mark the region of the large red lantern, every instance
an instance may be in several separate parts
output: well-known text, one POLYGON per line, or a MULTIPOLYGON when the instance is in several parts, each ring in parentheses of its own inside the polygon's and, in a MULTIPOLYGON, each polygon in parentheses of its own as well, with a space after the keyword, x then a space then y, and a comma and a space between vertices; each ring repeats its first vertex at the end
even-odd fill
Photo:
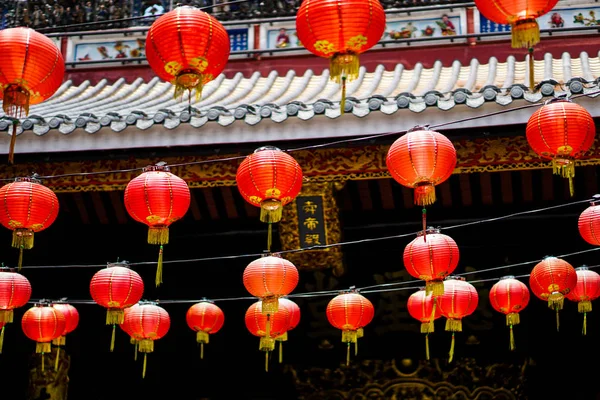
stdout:
POLYGON ((209 344, 209 335, 217 333, 222 327, 224 323, 224 314, 222 310, 212 302, 207 300, 195 304, 188 309, 186 316, 186 321, 188 325, 193 331, 197 332, 196 340, 200 345, 200 356, 203 360, 204 350, 204 344, 209 344))
POLYGON ((169 226, 174 222, 182 218, 189 209, 191 197, 188 185, 184 180, 171 173, 169 168, 163 162, 153 166, 149 166, 143 169, 143 173, 130 181, 125 189, 124 202, 129 215, 135 220, 145 224, 149 227, 148 234, 148 243, 160 246, 156 278, 156 286, 159 286, 162 281, 163 246, 169 242, 169 226))
POLYGON ((282 207, 293 201, 301 190, 303 178, 302 169, 296 160, 288 154, 275 147, 267 146, 258 149, 244 159, 237 170, 236 181, 240 193, 245 200, 252 205, 261 208, 260 220, 269 224, 279 222, 282 216, 282 207))
POLYGON ((583 323, 582 334, 587 335, 587 313, 592 311, 592 301, 600 297, 600 275, 594 271, 590 270, 585 266, 576 268, 577 279, 577 283, 571 292, 565 296, 570 300, 578 303, 578 312, 583 314, 583 323))
POLYGON ((276 255, 269 255, 260 258, 251 262, 245 269, 243 275, 243 284, 248 292, 261 300, 261 311, 267 315, 275 313, 278 309, 279 303, 278 299, 291 293, 296 287, 299 280, 299 276, 297 268, 289 261, 276 255))
POLYGON ((299 306, 294 302, 286 298, 279 298, 279 305, 286 307, 289 313, 289 324, 288 328, 284 334, 276 338, 279 343, 279 363, 282 363, 283 359, 283 342, 288 340, 288 332, 294 329, 300 322, 301 314, 299 306))
POLYGON ((559 175, 569 180, 571 196, 574 192, 573 181, 575 174, 575 160, 582 156, 585 152, 589 150, 594 142, 596 132, 594 120, 588 111, 581 106, 568 100, 556 99, 547 102, 530 117, 526 129, 527 140, 534 152, 544 159, 551 160, 554 174, 559 175))
POLYGON ((351 343, 355 343, 355 356, 357 353, 357 348, 358 338, 363 336, 363 328, 371 322, 374 316, 374 308, 371 302, 366 298, 360 294, 354 291, 340 294, 333 298, 328 304, 326 311, 327 318, 331 325, 338 329, 342 330, 342 342, 347 344, 347 352, 346 365, 349 365, 350 357, 350 349, 351 343))
POLYGON ((600 206, 597 199, 595 199, 588 208, 581 213, 578 222, 578 227, 581 237, 588 243, 596 246, 600 246, 600 206))
POLYGON ((126 262, 118 262, 116 263, 109 263, 107 267, 97 272, 93 277, 90 284, 90 292, 93 299, 98 305, 107 308, 106 324, 113 326, 112 336, 110 349, 113 350, 115 341, 115 328, 124 322, 124 309, 132 306, 140 300, 143 294, 144 286, 142 279, 138 273, 130 269, 126 262))
POLYGON ((22 327, 23 331, 28 338, 37 342, 36 347, 36 353, 41 353, 42 357, 42 371, 44 371, 44 353, 51 353, 51 345, 52 341, 58 338, 65 332, 66 320, 63 314, 57 309, 46 304, 38 304, 26 311, 22 318, 22 327))
POLYGON ((259 301, 251 305, 246 312, 245 317, 245 324, 250 333, 255 336, 260 337, 259 350, 265 352, 265 371, 268 371, 269 352, 273 351, 275 347, 275 339, 283 335, 288 329, 290 321, 290 314, 288 308, 282 305, 278 306, 276 312, 268 316, 262 310, 263 303, 259 301))
POLYGON ((429 341, 429 334, 434 332, 434 321, 442 316, 436 301, 432 294, 427 294, 425 289, 421 289, 408 297, 407 308, 410 315, 421 322, 421 333, 425 333, 426 349, 426 359, 430 360, 429 341))
POLYGON ((530 298, 529 290, 525 284, 518 280, 513 276, 505 276, 498 281, 491 289, 489 295, 490 303, 495 310, 506 315, 506 323, 510 330, 510 349, 514 350, 515 346, 513 326, 520 323, 520 319, 519 312, 523 310, 528 305, 530 298))
POLYGON ((24 249, 32 249, 34 242, 34 233, 39 232, 49 227, 56 219, 59 209, 58 199, 54 192, 41 184, 39 180, 32 177, 16 178, 14 182, 4 185, 0 190, 0 196, 3 200, 0 206, 0 223, 5 227, 13 231, 12 246, 20 250, 18 267, 20 270, 22 263, 22 254, 24 249))
POLYGON ((210 15, 196 8, 187 6, 181 6, 161 16, 151 25, 146 37, 146 57, 150 66, 159 77, 175 86, 175 98, 179 97, 187 90, 191 96, 191 91, 196 89, 196 100, 200 97, 204 85, 214 79, 224 70, 230 54, 230 39, 226 30, 220 22, 210 15))
POLYGON ((359 55, 376 45, 383 37, 386 21, 385 13, 382 6, 378 0, 348 0, 344 1, 328 0, 304 0, 297 13, 296 22, 296 27, 298 39, 307 50, 316 55, 330 60, 330 79, 342 85, 340 111, 344 113, 346 80, 351 81, 357 78, 359 73, 359 55))
MULTIPOLYGON (((5 114, 16 119, 26 116, 29 112, 29 106, 40 103, 51 97, 61 85, 65 71, 65 64, 60 50, 51 39, 29 28, 18 27, 6 29, 0 31, 0 80, 0 96, 5 114)), ((9 162, 14 163, 14 149, 16 137, 16 131, 14 127, 19 120, 14 120, 9 153, 9 162)))
POLYGON ((30 299, 32 290, 30 283, 26 277, 5 267, 0 267, 0 323, 13 323, 14 309, 24 306, 30 299))
POLYGON ((577 274, 574 268, 567 262, 559 258, 553 257, 547 257, 535 266, 531 272, 529 280, 531 291, 540 299, 548 302, 548 307, 556 311, 556 318, 557 332, 559 329, 559 311, 563 308, 564 302, 564 297, 574 289, 577 284, 577 274))
POLYGON ((133 335, 138 341, 138 350, 144 354, 143 370, 142 377, 144 378, 146 373, 147 359, 147 354, 154 352, 154 341, 162 338, 168 333, 170 326, 170 318, 168 312, 153 302, 140 302, 138 307, 132 308, 126 315, 127 321, 127 325, 133 335))
POLYGON ((393 143, 388 152, 386 160, 386 165, 393 179, 403 186, 414 189, 414 202, 418 205, 425 206, 433 204, 436 199, 435 186, 445 182, 452 174, 457 163, 456 151, 451 141, 440 133, 421 127, 416 127, 403 135, 393 143))
POLYGON ((450 237, 440 233, 440 229, 428 228, 426 236, 424 232, 419 232, 416 238, 407 245, 404 251, 403 259, 405 267, 411 276, 426 281, 426 294, 432 293, 436 296, 443 294, 444 288, 443 280, 455 270, 458 264, 460 255, 458 247, 455 241, 450 237))
POLYGON ((437 304, 440 309, 441 314, 447 319, 446 322, 445 330, 452 332, 452 337, 449 355, 449 362, 453 361, 455 342, 455 332, 462 332, 462 318, 470 315, 476 310, 478 303, 478 294, 475 288, 463 278, 455 277, 448 277, 444 282, 444 294, 436 298, 437 304))

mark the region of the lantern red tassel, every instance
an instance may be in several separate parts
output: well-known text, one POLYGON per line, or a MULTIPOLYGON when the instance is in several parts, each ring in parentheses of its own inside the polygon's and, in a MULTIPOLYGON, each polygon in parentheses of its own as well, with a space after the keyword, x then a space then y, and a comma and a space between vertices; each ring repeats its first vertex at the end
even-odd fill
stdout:
POLYGON ((502 278, 491 288, 489 296, 490 302, 493 308, 497 311, 506 315, 506 323, 510 330, 510 350, 514 350, 515 346, 513 326, 520 323, 519 312, 523 310, 528 305, 530 298, 530 294, 526 285, 518 280, 513 276, 507 276, 502 278))

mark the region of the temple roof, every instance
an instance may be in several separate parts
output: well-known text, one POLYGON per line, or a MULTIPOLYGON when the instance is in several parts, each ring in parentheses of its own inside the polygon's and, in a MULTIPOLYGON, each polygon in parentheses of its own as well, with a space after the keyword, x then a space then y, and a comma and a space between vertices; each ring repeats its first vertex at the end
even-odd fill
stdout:
MULTIPOLYGON (((87 81, 76 87, 69 81, 65 82, 53 97, 44 103, 32 106, 28 118, 23 120, 18 132, 32 129, 36 135, 44 135, 54 128, 66 135, 82 127, 87 133, 94 133, 107 126, 118 133, 131 125, 145 130, 158 123, 170 130, 185 122, 196 128, 212 122, 225 127, 239 120, 253 126, 266 119, 279 123, 294 118, 307 120, 321 114, 329 118, 339 118, 340 86, 329 79, 329 70, 318 76, 310 70, 300 77, 291 69, 284 77, 274 72, 263 78, 258 72, 246 78, 240 72, 230 79, 222 75, 204 87, 202 100, 197 102, 193 98, 189 108, 187 94, 180 100, 174 99, 172 85, 155 78, 148 82, 138 79, 128 85, 123 78, 111 84, 104 80, 93 86, 87 81)), ((458 107, 480 108, 487 104, 507 106, 516 101, 537 102, 544 98, 569 94, 598 92, 600 77, 600 58, 581 53, 579 58, 572 59, 567 52, 559 59, 554 59, 549 53, 534 62, 539 91, 532 93, 527 89, 528 63, 511 57, 502 63, 492 57, 487 64, 480 64, 475 58, 466 66, 456 61, 449 67, 438 62, 429 70, 418 64, 411 71, 398 64, 393 70, 386 70, 381 64, 371 73, 362 68, 358 79, 348 83, 346 113, 358 117, 364 117, 371 113, 393 114, 401 111, 419 113, 429 108, 448 110, 458 107)), ((0 130, 7 130, 9 122, 4 120, 0 122, 0 130)))

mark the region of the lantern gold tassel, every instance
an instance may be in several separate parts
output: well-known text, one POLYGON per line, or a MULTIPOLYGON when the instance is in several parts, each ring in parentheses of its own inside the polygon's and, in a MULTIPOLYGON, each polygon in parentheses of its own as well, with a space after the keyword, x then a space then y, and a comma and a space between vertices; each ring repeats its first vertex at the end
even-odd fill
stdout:
POLYGON ((0 322, 7 323, 12 323, 14 314, 12 309, 10 310, 0 310, 0 322))
POLYGON ((202 341, 200 344, 200 358, 203 359, 204 357, 204 344, 202 341))
POLYGON ((2 354, 2 350, 3 346, 4 336, 5 326, 3 326, 0 330, 0 354, 2 354))
POLYGON ((354 342, 355 356, 359 355, 358 354, 358 339, 354 342))
POLYGON ((330 60, 330 79, 342 86, 342 92, 340 106, 340 111, 342 115, 345 109, 346 87, 346 81, 351 81, 358 78, 360 65, 358 54, 335 54, 330 60))
POLYGON ((50 353, 51 351, 51 343, 49 342, 37 342, 36 345, 36 353, 50 353))
MULTIPOLYGON (((175 88, 174 93, 174 100, 181 100, 184 92, 188 91, 190 105, 191 103, 191 94, 192 90, 195 90, 195 98, 198 102, 201 98, 203 88, 204 78, 203 74, 199 73, 195 70, 191 69, 185 69, 178 73, 174 83, 175 88)), ((200 57, 192 62, 200 63, 205 60, 200 57)))
POLYGON ((446 324, 445 329, 447 331, 457 332, 461 332, 462 330, 462 321, 459 319, 450 319, 450 318, 446 320, 446 324))
POLYGON ((426 356, 426 360, 429 361, 430 359, 429 338, 428 340, 429 334, 428 332, 425 336, 425 340, 426 356))
POLYGON ((147 240, 149 244, 162 245, 169 243, 169 228, 166 226, 150 226, 148 232, 148 240, 147 240))
POLYGON ((449 353, 449 363, 451 363, 453 361, 455 345, 455 333, 453 332, 452 334, 451 345, 449 353))
POLYGON ((432 311, 428 325, 429 325, 427 332, 427 333, 431 333, 434 332, 435 310, 436 312, 437 302, 437 301, 435 297, 433 299, 432 311))
POLYGON ((31 249, 34 244, 34 233, 32 230, 24 228, 18 228, 13 231, 12 240, 12 247, 22 249, 31 249))
POLYGON ((346 362, 346 366, 349 366, 350 360, 350 348, 351 344, 349 341, 347 344, 347 353, 346 362))
POLYGON ((506 317, 506 322, 507 326, 516 325, 520 323, 520 317, 518 313, 510 312, 512 313, 507 314, 506 317))
POLYGON ((143 368, 142 374, 142 378, 145 378, 147 366, 147 353, 144 353, 143 368))
POLYGON ((58 371, 60 355, 60 347, 56 347, 56 353, 55 366, 54 364, 55 371, 58 371))
POLYGON ((517 21, 512 27, 512 48, 531 48, 540 42, 540 31, 539 26, 535 18, 528 18, 521 20, 517 21))
POLYGON ((163 245, 160 245, 158 261, 157 262, 157 266, 155 282, 157 288, 158 287, 163 283, 162 279, 163 271, 163 245))
POLYGON ((115 344, 115 343, 116 325, 113 325, 113 327, 111 337, 110 352, 113 352, 115 344))
POLYGON ((123 323, 124 321, 124 311, 121 309, 107 309, 106 325, 119 325, 123 323))
POLYGON ((282 341, 279 341, 279 363, 281 364, 283 360, 283 348, 282 341))
POLYGON ((14 164, 14 154, 17 134, 16 123, 11 124, 11 138, 9 148, 8 160, 9 164, 14 164))
POLYGON ((43 351, 41 354, 41 371, 44 372, 45 368, 45 359, 43 351))
POLYGON ((510 350, 513 351, 515 350, 516 346, 515 347, 515 342, 513 330, 513 325, 510 325, 510 350))
POLYGON ((18 265, 18 271, 20 272, 22 268, 23 260, 23 246, 21 246, 19 250, 18 265))
POLYGON ((342 76, 342 80, 341 84, 342 88, 341 98, 340 105, 340 113, 342 116, 345 112, 346 94, 346 80, 347 80, 346 76, 342 76))
MULTIPOLYGON (((587 313, 585 312, 582 314, 584 315, 583 320, 582 335, 587 335, 587 313)), ((0 349, 0 354, 1 352, 1 348, 0 349)), ((1 346, 1 342, 0 345, 1 346)))
POLYGON ((428 295, 432 293, 434 296, 440 296, 444 294, 444 286, 442 281, 430 281, 426 282, 426 295, 428 295))
MULTIPOLYGON (((552 161, 553 172, 555 175, 559 175, 565 178, 569 179, 569 183, 570 195, 573 196, 574 194, 574 188, 573 179, 575 175, 575 163, 574 161, 563 156, 558 156, 561 157, 553 160, 552 161)), ((565 151, 570 151, 569 149, 565 149, 565 151)))
POLYGON ((270 251, 272 246, 272 224, 270 223, 268 223, 268 227, 267 244, 267 251, 270 251))
POLYGON ((269 353, 267 350, 265 353, 265 371, 268 372, 269 360, 269 353))
POLYGON ((268 223, 270 224, 279 222, 281 220, 283 211, 281 202, 279 200, 271 199, 267 199, 262 202, 261 205, 260 217, 259 218, 261 222, 268 223))
POLYGON ((530 47, 528 51, 528 57, 529 79, 529 87, 532 93, 533 91, 534 93, 535 84, 534 55, 534 51, 533 47, 530 47))
POLYGON ((138 346, 139 348, 137 341, 134 344, 134 361, 137 361, 138 357, 138 346))
POLYGON ((436 200, 435 187, 432 183, 428 182, 423 182, 417 184, 414 188, 414 204, 421 206, 426 206, 434 204, 436 200))
POLYGON ((559 311, 563 309, 564 303, 564 298, 563 294, 558 292, 554 292, 549 295, 548 300, 548 304, 549 308, 555 310, 556 316, 556 321, 557 333, 559 330, 560 323, 559 318, 559 311))

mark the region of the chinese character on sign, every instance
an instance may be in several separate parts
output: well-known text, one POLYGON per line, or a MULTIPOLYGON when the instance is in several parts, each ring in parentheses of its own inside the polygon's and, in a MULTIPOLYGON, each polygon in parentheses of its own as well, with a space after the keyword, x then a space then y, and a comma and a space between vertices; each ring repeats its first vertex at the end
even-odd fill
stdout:
POLYGON ((318 205, 311 201, 306 201, 303 206, 303 209, 305 213, 314 215, 317 210, 318 206, 318 205))
POLYGON ((319 222, 316 218, 310 217, 308 219, 307 217, 303 223, 304 227, 305 226, 310 230, 315 230, 317 227, 319 222))
POLYGON ((318 234, 306 234, 304 238, 304 242, 308 245, 319 245, 323 244, 320 242, 320 235, 318 234))

